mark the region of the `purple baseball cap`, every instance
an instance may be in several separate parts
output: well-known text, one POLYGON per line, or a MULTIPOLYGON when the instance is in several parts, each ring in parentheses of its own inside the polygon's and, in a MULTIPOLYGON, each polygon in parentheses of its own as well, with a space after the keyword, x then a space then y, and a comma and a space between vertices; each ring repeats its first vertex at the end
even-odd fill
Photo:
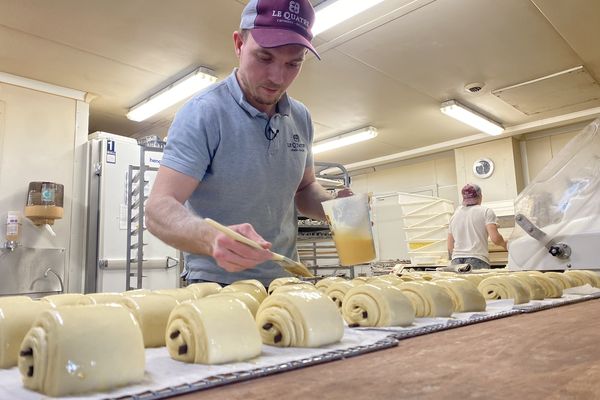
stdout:
POLYGON ((309 0, 250 0, 242 12, 240 29, 249 29, 254 39, 261 47, 272 48, 287 45, 302 45, 314 53, 316 57, 321 59, 311 42, 313 37, 311 30, 315 20, 315 12, 309 0))
POLYGON ((474 205, 478 203, 481 196, 481 189, 478 185, 474 184, 467 184, 462 188, 461 192, 463 200, 462 204, 466 206, 470 205, 474 205))

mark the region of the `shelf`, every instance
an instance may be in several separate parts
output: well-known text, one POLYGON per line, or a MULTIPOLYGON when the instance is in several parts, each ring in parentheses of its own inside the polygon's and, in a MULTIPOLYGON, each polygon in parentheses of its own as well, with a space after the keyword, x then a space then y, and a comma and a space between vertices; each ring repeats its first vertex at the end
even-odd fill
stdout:
POLYGON ((298 242, 305 243, 312 243, 329 242, 333 240, 333 239, 330 234, 324 235, 313 235, 307 234, 309 235, 298 235, 297 240, 298 242))
MULTIPOLYGON (((340 267, 319 266, 319 261, 332 260, 337 260, 338 257, 331 233, 329 225, 322 221, 312 219, 305 216, 298 215, 297 249, 301 262, 308 262, 307 267, 316 272, 320 269, 335 269, 340 267)), ((319 183, 327 190, 334 193, 338 189, 350 186, 350 178, 344 166, 340 164, 324 162, 315 162, 315 175, 319 183)))
POLYGON ((329 226, 327 225, 298 225, 298 230, 329 230, 329 226))

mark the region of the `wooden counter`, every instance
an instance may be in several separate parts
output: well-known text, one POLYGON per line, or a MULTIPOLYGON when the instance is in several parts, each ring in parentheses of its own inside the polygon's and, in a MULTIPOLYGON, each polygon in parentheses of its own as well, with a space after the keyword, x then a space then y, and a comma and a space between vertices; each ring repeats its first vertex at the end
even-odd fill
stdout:
POLYGON ((502 399, 600 399, 600 299, 533 313, 514 316, 404 340, 397 347, 351 358, 176 397, 180 400, 203 399, 253 400, 280 399, 370 399, 502 399))

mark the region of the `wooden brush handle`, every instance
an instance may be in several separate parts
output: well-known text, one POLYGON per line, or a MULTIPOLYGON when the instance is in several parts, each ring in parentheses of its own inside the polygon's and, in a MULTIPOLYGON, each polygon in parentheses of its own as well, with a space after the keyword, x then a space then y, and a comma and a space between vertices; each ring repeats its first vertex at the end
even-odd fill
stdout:
POLYGON ((225 226, 209 218, 204 218, 204 221, 213 227, 226 235, 231 238, 237 241, 257 249, 264 249, 258 243, 225 226))

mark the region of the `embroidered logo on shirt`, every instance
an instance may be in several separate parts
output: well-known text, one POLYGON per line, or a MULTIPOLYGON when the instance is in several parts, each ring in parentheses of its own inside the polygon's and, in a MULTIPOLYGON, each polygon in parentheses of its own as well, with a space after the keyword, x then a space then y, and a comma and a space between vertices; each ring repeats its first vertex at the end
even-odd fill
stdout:
POLYGON ((292 137, 292 142, 288 142, 287 145, 288 149, 293 152, 305 152, 306 144, 302 143, 298 134, 293 134, 292 137))

